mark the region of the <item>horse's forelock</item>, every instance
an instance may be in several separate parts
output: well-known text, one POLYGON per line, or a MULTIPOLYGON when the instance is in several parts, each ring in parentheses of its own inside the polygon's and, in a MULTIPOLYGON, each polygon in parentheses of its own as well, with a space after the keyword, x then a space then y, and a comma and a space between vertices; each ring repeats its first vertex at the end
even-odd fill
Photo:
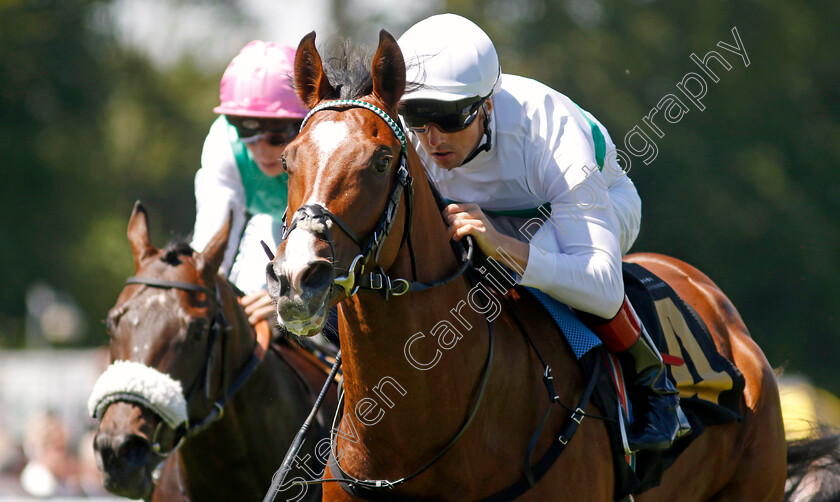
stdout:
POLYGON ((175 240, 177 241, 170 242, 162 251, 161 261, 173 266, 179 265, 181 261, 180 256, 192 256, 194 251, 187 242, 180 240, 175 240))
MULTIPOLYGON (((340 44, 336 54, 325 59, 324 66, 324 71, 336 92, 332 95, 324 97, 328 99, 358 99, 373 92, 373 81, 371 73, 371 60, 365 47, 354 48, 348 39, 340 44)), ((406 82, 406 92, 410 92, 427 87, 421 80, 420 82, 406 82)), ((422 66, 419 62, 409 62, 407 66, 422 66)))
POLYGON ((370 70, 370 59, 364 48, 353 48, 349 40, 345 40, 339 47, 337 54, 331 56, 324 61, 324 71, 336 92, 334 96, 327 96, 328 99, 357 99, 373 92, 373 82, 370 70))

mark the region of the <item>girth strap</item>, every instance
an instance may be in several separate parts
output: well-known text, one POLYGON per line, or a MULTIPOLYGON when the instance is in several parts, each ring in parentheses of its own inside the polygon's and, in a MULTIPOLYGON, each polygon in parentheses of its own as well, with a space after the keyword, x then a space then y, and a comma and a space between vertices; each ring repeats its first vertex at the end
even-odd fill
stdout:
MULTIPOLYGON (((600 374, 601 358, 596 358, 595 366, 585 389, 575 409, 566 421, 558 436, 546 452, 534 466, 526 469, 526 476, 503 490, 493 495, 480 500, 479 502, 501 502, 508 501, 518 498, 536 484, 548 471, 564 450, 566 446, 573 436, 585 415, 583 411, 589 403, 600 374)), ((528 452, 529 457, 539 436, 539 429, 532 439, 528 452)), ((540 429, 548 416, 548 410, 541 424, 540 429)), ((549 391, 550 396, 553 392, 553 387, 549 391)))

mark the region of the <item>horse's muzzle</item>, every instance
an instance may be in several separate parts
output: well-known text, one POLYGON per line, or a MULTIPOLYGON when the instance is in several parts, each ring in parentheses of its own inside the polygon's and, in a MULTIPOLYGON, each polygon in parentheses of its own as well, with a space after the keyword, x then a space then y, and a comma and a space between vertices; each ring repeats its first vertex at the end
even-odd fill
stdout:
POLYGON ((110 434, 99 432, 96 436, 94 445, 98 467, 101 473, 104 487, 111 493, 132 499, 145 499, 149 497, 153 489, 153 484, 149 462, 152 456, 150 443, 147 438, 134 434, 110 434))
POLYGON ((285 259, 280 255, 267 266, 267 284, 270 297, 275 301, 279 324, 293 334, 300 336, 311 336, 318 333, 326 323, 327 305, 335 276, 335 268, 329 260, 322 258, 316 258, 298 266, 285 259))

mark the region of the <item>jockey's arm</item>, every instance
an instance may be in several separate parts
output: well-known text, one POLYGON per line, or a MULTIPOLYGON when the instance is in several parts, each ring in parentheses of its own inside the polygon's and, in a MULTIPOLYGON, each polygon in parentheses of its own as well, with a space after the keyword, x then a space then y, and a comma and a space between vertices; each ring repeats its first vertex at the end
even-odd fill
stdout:
POLYGON ((547 128, 542 142, 535 141, 532 148, 526 151, 525 161, 528 166, 528 185, 538 200, 548 201, 551 205, 551 217, 535 231, 522 232, 529 242, 528 262, 519 284, 536 288, 571 307, 609 320, 618 312, 624 297, 618 222, 601 171, 589 172, 587 166, 598 166, 594 153, 587 140, 585 133, 575 121, 560 121, 547 128))
POLYGON ((502 263, 511 259, 521 271, 526 269, 530 250, 527 243, 506 235, 498 231, 487 216, 477 204, 467 203, 454 203, 448 205, 443 212, 443 216, 447 219, 449 237, 458 240, 470 234, 484 254, 502 263), (504 251, 507 256, 502 258, 500 250, 504 251))
POLYGON ((201 158, 201 168, 196 172, 195 181, 196 216, 191 244, 192 249, 202 250, 228 218, 231 210, 233 211, 229 241, 220 271, 225 277, 229 274, 239 244, 238 238, 242 233, 246 220, 245 199, 245 190, 226 136, 226 123, 218 120, 211 127, 203 147, 201 158))
POLYGON ((524 274, 519 274, 520 284, 536 288, 573 308, 607 319, 612 318, 620 308, 624 297, 618 224, 608 191, 600 172, 590 172, 584 168, 588 165, 596 165, 581 134, 572 127, 567 127, 553 149, 550 145, 527 160, 531 165, 529 182, 537 199, 551 202, 552 212, 550 220, 539 223, 538 230, 522 228, 522 233, 528 242, 522 242, 498 232, 476 204, 452 204, 444 210, 452 237, 460 238, 468 234, 473 236, 484 253, 503 263, 501 252, 509 256, 524 274))

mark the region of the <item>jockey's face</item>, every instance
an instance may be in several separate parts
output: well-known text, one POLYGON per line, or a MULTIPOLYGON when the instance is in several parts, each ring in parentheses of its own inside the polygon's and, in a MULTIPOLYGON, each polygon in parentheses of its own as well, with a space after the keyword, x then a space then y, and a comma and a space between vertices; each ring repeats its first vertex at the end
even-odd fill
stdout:
POLYGON ((489 113, 492 109, 492 99, 488 99, 485 104, 487 109, 483 107, 479 112, 479 116, 463 130, 449 133, 444 132, 433 122, 429 123, 424 132, 415 132, 425 152, 431 156, 439 167, 449 170, 461 166, 466 158, 478 145, 484 134, 485 113, 489 113))
POLYGON ((277 146, 271 145, 266 139, 260 139, 255 142, 246 145, 254 160, 261 172, 267 176, 274 177, 281 175, 283 171, 281 158, 286 147, 285 143, 277 146))
POLYGON ((283 173, 281 158, 287 144, 294 139, 300 129, 301 120, 293 118, 273 118, 226 115, 226 120, 236 129, 238 137, 245 144, 258 167, 263 174, 270 177, 276 177, 283 173))

